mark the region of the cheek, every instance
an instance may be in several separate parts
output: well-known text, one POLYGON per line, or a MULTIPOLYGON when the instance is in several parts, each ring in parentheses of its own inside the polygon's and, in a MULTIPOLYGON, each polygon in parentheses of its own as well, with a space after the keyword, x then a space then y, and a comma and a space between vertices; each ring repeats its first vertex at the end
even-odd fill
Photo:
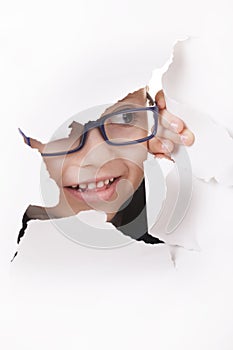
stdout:
POLYGON ((44 161, 47 169, 51 178, 59 185, 61 185, 62 173, 63 175, 64 169, 64 159, 57 158, 53 157, 55 158, 50 157, 52 158, 44 158, 44 161))
POLYGON ((138 189, 137 188, 140 184, 142 180, 144 175, 144 171, 142 166, 139 166, 131 163, 131 164, 128 165, 129 173, 128 178, 132 185, 133 185, 134 189, 138 189))
POLYGON ((135 145, 122 147, 118 152, 118 156, 126 161, 131 163, 138 167, 142 168, 143 164, 143 163, 147 158, 148 152, 146 143, 142 143, 135 145))
POLYGON ((124 162, 127 166, 128 170, 128 179, 131 183, 135 191, 138 188, 142 180, 144 175, 144 171, 143 164, 144 162, 147 158, 148 153, 147 149, 147 145, 148 144, 144 143, 143 144, 133 145, 133 147, 124 150, 124 155, 122 155, 122 158, 124 158, 124 162))

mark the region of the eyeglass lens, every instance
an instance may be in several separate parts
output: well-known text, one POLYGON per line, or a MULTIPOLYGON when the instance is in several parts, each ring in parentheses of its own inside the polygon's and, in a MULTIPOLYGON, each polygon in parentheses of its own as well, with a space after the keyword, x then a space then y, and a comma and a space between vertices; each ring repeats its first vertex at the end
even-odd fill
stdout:
MULTIPOLYGON (((131 111, 117 112, 116 114, 112 115, 105 119, 103 124, 105 133, 109 141, 113 144, 120 144, 129 142, 136 141, 146 138, 152 134, 154 126, 154 112, 151 110, 142 110, 138 111, 131 111)), ((70 126, 71 130, 68 137, 63 138, 53 141, 49 142, 46 146, 44 153, 55 153, 68 152, 77 149, 82 141, 84 130, 84 125, 77 122, 74 120, 70 126)))
POLYGON ((149 110, 142 110, 140 111, 135 111, 129 112, 127 111, 116 114, 106 119, 104 125, 105 132, 107 136, 108 140, 115 144, 125 143, 128 142, 135 141, 146 138, 151 135, 153 130, 154 124, 154 115, 153 111, 149 110))

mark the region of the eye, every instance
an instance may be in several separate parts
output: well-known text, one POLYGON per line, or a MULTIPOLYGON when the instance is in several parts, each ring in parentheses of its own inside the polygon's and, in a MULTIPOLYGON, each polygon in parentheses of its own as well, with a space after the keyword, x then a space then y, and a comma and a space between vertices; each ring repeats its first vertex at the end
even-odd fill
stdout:
POLYGON ((116 115, 110 117, 112 118, 109 118, 108 123, 115 124, 130 125, 134 123, 135 121, 135 117, 134 113, 130 112, 123 112, 116 115))
POLYGON ((131 113, 124 113, 122 114, 122 118, 125 124, 126 122, 127 124, 132 122, 133 118, 133 114, 131 113))

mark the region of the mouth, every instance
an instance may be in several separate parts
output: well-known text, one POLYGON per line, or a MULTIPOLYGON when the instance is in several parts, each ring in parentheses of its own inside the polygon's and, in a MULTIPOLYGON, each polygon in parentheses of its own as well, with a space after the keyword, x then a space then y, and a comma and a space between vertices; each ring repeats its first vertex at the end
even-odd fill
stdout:
POLYGON ((66 186, 64 187, 80 192, 84 193, 82 192, 98 191, 103 190, 110 187, 119 177, 110 177, 112 178, 102 179, 104 180, 99 180, 96 182, 91 182, 76 184, 70 186, 66 186))
POLYGON ((70 186, 65 186, 64 189, 68 191, 73 196, 78 199, 86 201, 96 202, 101 200, 105 200, 105 201, 110 199, 115 191, 117 183, 118 183, 121 177, 122 176, 117 176, 119 177, 111 177, 107 178, 99 179, 95 181, 85 182, 83 182, 79 184, 74 184, 70 186))

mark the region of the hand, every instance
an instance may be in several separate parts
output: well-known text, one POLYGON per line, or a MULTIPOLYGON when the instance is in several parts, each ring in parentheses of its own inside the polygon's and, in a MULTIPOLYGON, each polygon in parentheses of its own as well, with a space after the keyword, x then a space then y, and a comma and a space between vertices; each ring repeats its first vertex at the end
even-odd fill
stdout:
POLYGON ((170 154, 173 150, 175 144, 182 144, 188 146, 192 145, 194 141, 194 135, 185 125, 184 121, 167 111, 166 104, 163 91, 161 90, 155 95, 155 100, 159 109, 159 120, 157 133, 155 137, 148 141, 148 148, 149 152, 153 154, 157 157, 161 158, 165 157, 166 158, 171 159, 170 154))

